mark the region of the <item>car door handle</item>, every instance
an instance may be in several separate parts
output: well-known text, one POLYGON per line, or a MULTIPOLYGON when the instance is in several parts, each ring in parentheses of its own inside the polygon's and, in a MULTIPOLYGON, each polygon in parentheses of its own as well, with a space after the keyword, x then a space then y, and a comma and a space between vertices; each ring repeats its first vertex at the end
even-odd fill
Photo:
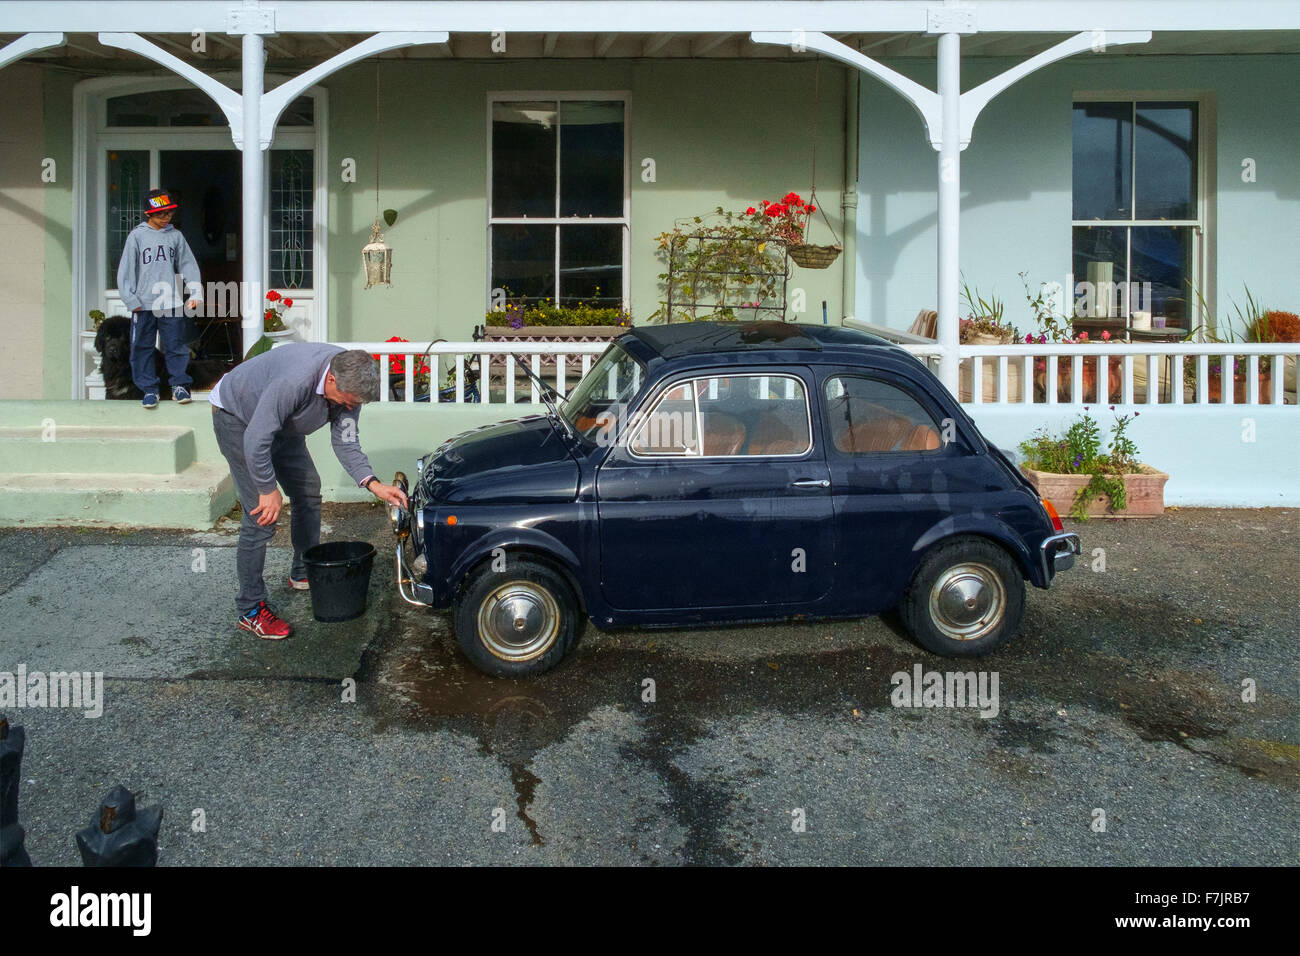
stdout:
POLYGON ((828 479, 801 479, 793 482, 791 487, 800 488, 829 488, 831 483, 828 479))

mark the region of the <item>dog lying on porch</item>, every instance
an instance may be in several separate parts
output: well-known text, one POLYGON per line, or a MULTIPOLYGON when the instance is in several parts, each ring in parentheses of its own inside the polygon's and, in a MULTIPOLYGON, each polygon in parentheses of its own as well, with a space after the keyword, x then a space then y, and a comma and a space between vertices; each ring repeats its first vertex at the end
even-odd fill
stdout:
MULTIPOLYGON (((131 319, 123 315, 103 319, 96 332, 94 347, 102 357, 101 368, 106 390, 106 398, 118 400, 140 400, 144 395, 133 382, 130 364, 131 319)), ((227 370, 227 364, 219 360, 195 359, 192 352, 188 371, 193 380, 191 390, 206 390, 211 388, 227 370)), ((160 382, 159 396, 165 399, 171 396, 163 352, 155 348, 154 353, 155 366, 160 382)))

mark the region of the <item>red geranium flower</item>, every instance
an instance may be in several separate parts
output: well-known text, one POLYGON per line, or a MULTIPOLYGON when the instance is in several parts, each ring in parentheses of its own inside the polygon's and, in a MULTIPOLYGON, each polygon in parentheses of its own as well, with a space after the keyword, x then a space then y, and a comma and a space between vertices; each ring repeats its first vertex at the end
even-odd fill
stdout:
POLYGON ((755 207, 751 206, 746 209, 746 215, 754 215, 757 211, 755 207))
POLYGON ((281 296, 276 290, 272 289, 266 293, 266 299, 271 302, 275 302, 280 300, 281 296))
POLYGON ((283 301, 285 307, 288 308, 292 307, 293 303, 293 300, 289 298, 285 298, 283 301))

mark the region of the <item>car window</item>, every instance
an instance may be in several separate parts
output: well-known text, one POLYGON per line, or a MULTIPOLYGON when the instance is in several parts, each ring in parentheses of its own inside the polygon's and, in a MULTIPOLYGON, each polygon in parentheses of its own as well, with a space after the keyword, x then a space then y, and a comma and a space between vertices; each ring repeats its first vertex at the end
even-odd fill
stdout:
POLYGON ((630 445, 634 455, 700 455, 708 457, 800 456, 811 450, 811 425, 804 382, 791 375, 729 375, 699 377, 674 386, 661 398, 630 445))
POLYGON ((617 344, 613 344, 569 395, 560 412, 574 427, 576 433, 587 443, 601 443, 606 436, 616 434, 621 425, 622 412, 640 390, 645 374, 644 366, 617 344))
POLYGON ((674 456, 699 455, 699 449, 696 434, 696 413, 692 382, 686 382, 671 388, 660 397, 650 412, 639 424, 639 428, 629 445, 634 454, 650 456, 674 456))
POLYGON ((878 379, 859 376, 833 376, 824 383, 824 394, 830 443, 839 452, 847 454, 915 453, 941 449, 940 432, 932 416, 917 400, 901 388, 878 379))

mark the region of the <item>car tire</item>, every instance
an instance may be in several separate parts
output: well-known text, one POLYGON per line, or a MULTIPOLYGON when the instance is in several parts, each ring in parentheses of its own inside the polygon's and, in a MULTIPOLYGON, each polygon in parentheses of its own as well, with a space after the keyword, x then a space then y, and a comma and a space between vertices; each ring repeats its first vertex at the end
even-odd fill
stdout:
POLYGON ((1025 586, 1021 570, 1006 550, 985 538, 961 537, 940 543, 926 553, 907 587, 899 610, 906 628, 921 646, 941 656, 980 656, 995 650, 1017 632, 1024 611, 1025 586))
POLYGON ((529 558, 507 558, 506 570, 494 570, 491 562, 485 563, 472 573, 456 599, 453 610, 457 642, 475 667, 495 677, 519 678, 543 673, 558 664, 576 643, 583 618, 573 591, 564 576, 548 564, 529 558))

